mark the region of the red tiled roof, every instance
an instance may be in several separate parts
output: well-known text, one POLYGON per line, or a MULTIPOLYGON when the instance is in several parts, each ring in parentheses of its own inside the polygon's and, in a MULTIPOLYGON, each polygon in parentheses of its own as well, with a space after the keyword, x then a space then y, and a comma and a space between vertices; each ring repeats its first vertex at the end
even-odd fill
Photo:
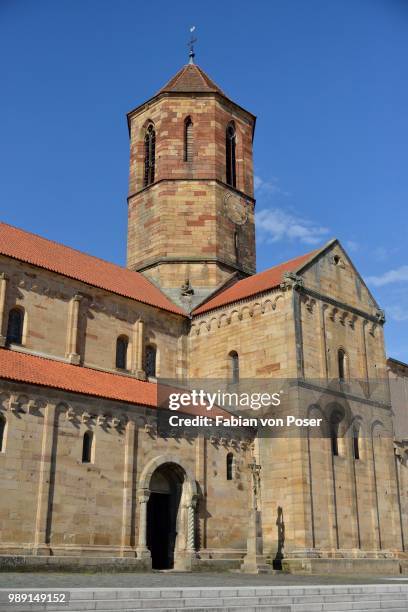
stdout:
POLYGON ((238 301, 269 290, 280 285, 283 279, 283 274, 288 271, 296 272, 300 268, 312 257, 322 249, 318 249, 273 267, 269 269, 239 281, 213 297, 193 311, 194 315, 201 314, 230 303, 238 301))
MULTIPOLYGON (((0 347, 0 378, 30 384, 63 390, 69 392, 135 404, 154 408, 158 408, 158 384, 145 382, 132 377, 101 371, 44 358, 0 347)), ((211 411, 207 411, 203 406, 184 406, 179 412, 193 415, 218 416, 228 416, 227 412, 220 408, 214 407, 211 411)), ((169 393, 183 391, 176 387, 167 386, 167 391, 162 385, 159 399, 162 403, 169 393)))
POLYGON ((40 357, 7 349, 0 349, 0 378, 49 387, 67 391, 149 406, 157 407, 157 384, 144 382, 134 378, 100 371, 40 357))
POLYGON ((172 312, 185 315, 184 311, 171 302, 165 295, 141 274, 103 260, 6 224, 0 222, 0 254, 8 256, 63 275, 126 297, 172 312))
POLYGON ((187 64, 180 69, 175 76, 171 78, 165 86, 160 89, 158 93, 173 92, 196 92, 200 93, 211 92, 215 92, 225 96, 223 92, 201 68, 194 64, 187 64))

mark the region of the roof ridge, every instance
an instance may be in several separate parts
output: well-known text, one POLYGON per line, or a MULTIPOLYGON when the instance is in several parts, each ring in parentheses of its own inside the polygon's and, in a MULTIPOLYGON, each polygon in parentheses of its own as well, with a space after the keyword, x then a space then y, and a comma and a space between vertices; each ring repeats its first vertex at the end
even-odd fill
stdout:
POLYGON ((26 230, 17 226, 12 225, 2 221, 0 221, 0 226, 3 225, 23 233, 28 234, 35 237, 46 241, 50 243, 70 250, 85 256, 92 258, 101 262, 105 264, 108 264, 133 273, 140 275, 140 273, 124 266, 115 263, 97 256, 68 245, 46 237, 40 234, 26 230))

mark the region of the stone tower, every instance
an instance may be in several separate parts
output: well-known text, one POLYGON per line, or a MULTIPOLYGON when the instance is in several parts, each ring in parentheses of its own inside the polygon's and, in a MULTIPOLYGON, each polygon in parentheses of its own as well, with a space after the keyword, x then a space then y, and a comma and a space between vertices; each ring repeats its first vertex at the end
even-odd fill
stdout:
POLYGON ((253 172, 252 150, 255 120, 253 115, 229 99, 198 65, 191 63, 186 65, 152 98, 128 113, 128 121, 130 134, 130 177, 129 181, 127 267, 143 273, 175 301, 193 306, 234 276, 247 276, 255 273, 255 250, 253 172))

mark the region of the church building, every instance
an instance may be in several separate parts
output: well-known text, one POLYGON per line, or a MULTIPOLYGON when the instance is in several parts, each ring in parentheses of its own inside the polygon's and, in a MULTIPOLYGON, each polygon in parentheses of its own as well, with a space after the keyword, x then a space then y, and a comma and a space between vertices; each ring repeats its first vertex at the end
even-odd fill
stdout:
MULTIPOLYGON (((198 570, 239 569, 256 572, 276 568, 294 572, 399 573, 404 562, 408 523, 408 493, 400 482, 408 466, 395 453, 383 328, 385 316, 338 240, 256 273, 253 149, 256 116, 229 98, 198 65, 191 60, 152 97, 127 114, 130 144, 128 211, 127 267, 121 267, 9 225, 0 223, 0 564, 2 568, 49 566, 58 569, 77 567, 198 570), (229 388, 250 382, 261 391, 276 380, 291 381, 291 403, 282 403, 278 412, 322 419, 320 427, 296 436, 262 436, 252 429, 209 433, 204 427, 172 437, 161 431, 158 420, 169 412, 158 400, 160 381, 183 384, 192 380, 224 380, 229 388)), ((184 407, 179 414, 208 416, 205 408, 184 407)))

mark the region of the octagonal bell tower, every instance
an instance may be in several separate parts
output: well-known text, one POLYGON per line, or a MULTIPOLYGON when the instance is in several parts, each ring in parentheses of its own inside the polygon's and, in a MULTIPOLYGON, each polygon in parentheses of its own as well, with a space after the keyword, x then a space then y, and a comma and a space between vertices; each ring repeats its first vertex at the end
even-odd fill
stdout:
POLYGON ((176 302, 186 304, 186 299, 192 307, 234 276, 242 277, 255 273, 255 248, 253 171, 252 150, 255 120, 253 115, 229 99, 201 68, 190 60, 155 96, 129 113, 128 120, 130 135, 130 177, 129 181, 127 266, 144 274, 176 302))

